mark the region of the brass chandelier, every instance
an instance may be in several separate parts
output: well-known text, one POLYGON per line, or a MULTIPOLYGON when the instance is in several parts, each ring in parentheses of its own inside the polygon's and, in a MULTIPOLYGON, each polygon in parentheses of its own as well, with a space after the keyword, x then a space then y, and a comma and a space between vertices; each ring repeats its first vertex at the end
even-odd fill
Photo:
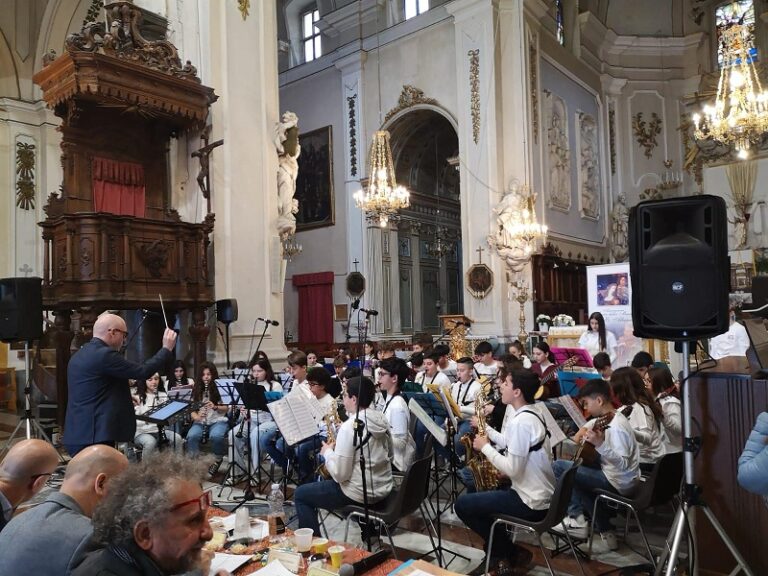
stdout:
POLYGON ((406 188, 397 185, 390 144, 390 133, 385 130, 375 131, 370 151, 369 164, 370 176, 365 190, 358 190, 353 197, 358 208, 365 212, 368 220, 378 220, 379 226, 385 228, 388 224, 390 219, 395 219, 399 210, 410 207, 410 193, 406 188))
POLYGON ((547 226, 537 221, 535 210, 535 202, 536 196, 527 185, 520 185, 518 193, 521 201, 520 209, 508 215, 500 228, 500 238, 505 246, 515 246, 522 249, 528 258, 537 250, 539 243, 545 243, 548 230, 547 226))
POLYGON ((714 105, 703 106, 702 113, 693 115, 694 135, 697 140, 711 139, 728 146, 733 146, 739 158, 744 159, 749 157, 751 147, 759 144, 768 129, 768 93, 763 91, 751 54, 754 48, 752 38, 746 25, 735 24, 724 30, 722 39, 723 53, 723 64, 718 85, 717 96, 714 105))

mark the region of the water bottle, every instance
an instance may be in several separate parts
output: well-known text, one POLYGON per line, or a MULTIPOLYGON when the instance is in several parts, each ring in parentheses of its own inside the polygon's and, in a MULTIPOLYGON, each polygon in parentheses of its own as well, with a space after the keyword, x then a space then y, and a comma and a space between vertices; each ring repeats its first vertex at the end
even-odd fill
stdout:
POLYGON ((270 535, 273 536, 285 533, 284 496, 280 488, 280 484, 274 483, 271 487, 271 491, 267 499, 269 506, 269 510, 268 519, 270 535))

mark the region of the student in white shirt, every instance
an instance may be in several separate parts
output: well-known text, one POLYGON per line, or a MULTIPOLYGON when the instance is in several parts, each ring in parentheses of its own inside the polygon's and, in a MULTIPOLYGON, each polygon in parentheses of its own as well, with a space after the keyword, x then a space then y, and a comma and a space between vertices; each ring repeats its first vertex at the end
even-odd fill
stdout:
POLYGON ((475 399, 478 393, 481 389, 481 384, 474 378, 474 363, 471 357, 462 357, 457 362, 457 382, 452 385, 451 394, 454 400, 458 406, 461 414, 454 439, 454 443, 456 454, 460 457, 464 457, 465 449, 459 438, 471 431, 471 420, 475 413, 475 399))
POLYGON ((737 321, 733 307, 730 307, 730 323, 728 331, 724 333, 714 337, 709 340, 709 353, 712 358, 717 359, 729 356, 745 356, 750 344, 750 339, 745 327, 737 321))
POLYGON ((439 370, 440 353, 433 352, 424 358, 424 371, 418 373, 415 379, 416 383, 421 385, 424 393, 429 392, 428 386, 433 384, 450 390, 451 382, 447 376, 439 370))
MULTIPOLYGON (((586 538, 590 526, 585 515, 592 514, 596 497, 595 490, 602 489, 626 496, 633 495, 640 483, 639 448, 633 429, 625 416, 613 408, 610 384, 602 379, 591 379, 581 390, 579 396, 586 410, 593 418, 573 438, 578 443, 585 441, 593 445, 600 456, 600 469, 582 465, 577 469, 573 494, 568 509, 568 516, 563 521, 572 537, 586 538), (604 430, 592 429, 598 418, 613 413, 610 425, 604 430)), ((612 551, 618 548, 616 537, 610 524, 610 512, 604 505, 596 509, 595 526, 605 543, 612 551)), ((553 465, 555 476, 559 478, 574 464, 569 460, 558 460, 553 465)))
POLYGON ((316 368, 314 367, 324 368, 323 364, 318 362, 317 354, 313 351, 307 351, 306 355, 307 357, 307 369, 316 368))
MULTIPOLYGON (((260 457, 266 450, 267 440, 274 437, 277 427, 271 414, 268 410, 248 410, 241 408, 241 421, 230 431, 230 441, 235 443, 235 460, 245 470, 246 444, 251 460, 252 471, 256 471, 260 463, 260 457), (243 426, 243 433, 239 439, 236 435, 241 428, 243 418, 250 418, 250 425, 243 426), (250 436, 247 435, 250 426, 250 436)), ((281 384, 277 381, 269 360, 263 359, 257 359, 250 367, 250 379, 245 383, 246 387, 242 397, 252 397, 247 393, 256 386, 263 388, 265 392, 274 392, 282 395, 283 390, 281 384)))
POLYGON ((349 417, 338 431, 335 444, 323 444, 321 451, 331 479, 300 485, 294 494, 294 501, 300 527, 312 528, 316 536, 321 536, 317 516, 317 509, 336 510, 348 505, 363 503, 362 477, 364 472, 360 469, 359 450, 365 450, 365 473, 368 502, 374 504, 386 498, 392 490, 393 484, 391 461, 393 456, 390 428, 386 418, 382 413, 370 408, 374 395, 374 386, 370 378, 350 378, 342 395, 345 409, 349 417), (362 425, 362 437, 356 438, 355 422, 357 418, 362 425))
POLYGON ((662 408, 663 416, 663 424, 666 435, 665 450, 667 454, 682 452, 682 435, 681 404, 672 375, 668 368, 663 367, 653 367, 648 370, 645 381, 646 387, 662 408))
MULTIPOLYGON (((133 444, 142 449, 142 458, 150 455, 159 447, 168 446, 176 450, 181 450, 183 446, 183 440, 168 427, 164 427, 162 438, 159 432, 158 425, 137 419, 136 432, 133 444)), ((137 416, 142 415, 168 400, 168 395, 162 388, 159 373, 156 373, 144 382, 137 382, 137 394, 134 398, 134 409, 137 416)))
POLYGON ((600 312, 593 312, 589 318, 587 331, 582 334, 579 340, 579 348, 585 349, 593 357, 599 352, 606 352, 609 356, 612 362, 616 359, 617 340, 614 334, 606 328, 604 317, 600 312))
POLYGON ((507 541, 505 527, 498 528, 494 538, 495 550, 487 550, 492 524, 498 513, 534 521, 542 519, 547 513, 554 490, 555 482, 550 456, 549 434, 543 421, 532 407, 534 396, 539 386, 539 378, 529 370, 504 366, 500 372, 502 401, 515 410, 501 432, 486 427, 487 436, 477 435, 473 444, 474 449, 482 453, 497 470, 511 481, 511 488, 461 494, 454 505, 456 513, 466 525, 484 539, 486 544, 486 554, 490 555, 493 565, 505 560, 511 567, 522 567, 527 565, 531 558, 530 552, 507 541))
POLYGON ((498 367, 493 357, 493 348, 490 343, 486 341, 482 341, 475 346, 474 353, 474 369, 477 377, 484 377, 495 378, 498 371, 498 367))
POLYGON ((665 454, 665 436, 663 426, 663 413, 660 407, 646 389, 643 379, 635 368, 629 367, 622 367, 613 372, 610 381, 612 392, 620 404, 619 410, 625 406, 632 406, 632 410, 628 417, 640 449, 640 471, 649 472, 653 467, 665 454))
POLYGON ((407 381, 410 371, 405 362, 401 359, 394 357, 390 357, 382 360, 378 369, 379 381, 379 386, 387 395, 381 410, 389 423, 392 438, 394 456, 393 465, 398 471, 405 472, 415 460, 416 444, 410 433, 410 412, 406 402, 401 393, 401 383, 407 381))
POLYGON ((433 347, 433 352, 438 355, 438 368, 448 379, 451 383, 455 382, 457 377, 456 372, 456 362, 449 357, 450 351, 449 347, 443 344, 439 344, 433 347))

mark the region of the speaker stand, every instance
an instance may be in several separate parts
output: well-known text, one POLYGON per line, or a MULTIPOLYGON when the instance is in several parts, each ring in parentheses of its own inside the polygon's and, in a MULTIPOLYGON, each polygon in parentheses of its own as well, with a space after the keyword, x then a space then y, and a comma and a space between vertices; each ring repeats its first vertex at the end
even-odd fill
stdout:
POLYGON ((0 455, 4 455, 10 448, 15 439, 21 438, 22 426, 24 430, 24 436, 26 439, 37 438, 43 439, 49 443, 53 444, 51 440, 44 430, 34 418, 32 413, 31 394, 32 379, 31 370, 31 365, 29 351, 29 341, 25 341, 25 359, 26 381, 24 390, 25 402, 25 410, 13 432, 0 451, 0 455))

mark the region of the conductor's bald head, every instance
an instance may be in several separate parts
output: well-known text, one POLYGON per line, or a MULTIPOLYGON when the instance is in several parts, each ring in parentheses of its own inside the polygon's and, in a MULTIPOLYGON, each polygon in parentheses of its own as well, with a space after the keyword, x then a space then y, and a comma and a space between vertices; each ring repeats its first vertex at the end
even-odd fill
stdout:
POLYGON ((117 350, 121 347, 127 334, 126 323, 120 316, 110 313, 104 313, 98 317, 93 327, 93 336, 102 340, 109 346, 117 350))

